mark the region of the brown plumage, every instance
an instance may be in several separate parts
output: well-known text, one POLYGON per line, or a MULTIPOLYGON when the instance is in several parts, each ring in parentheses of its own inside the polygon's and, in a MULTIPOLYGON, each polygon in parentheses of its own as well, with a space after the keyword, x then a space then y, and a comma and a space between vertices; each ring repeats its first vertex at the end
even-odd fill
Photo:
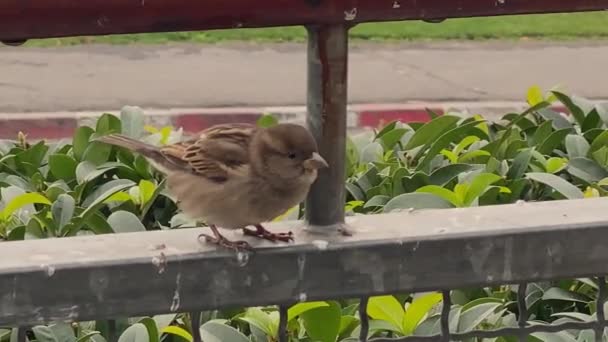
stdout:
POLYGON ((214 126, 200 132, 195 138, 159 148, 121 135, 100 136, 99 141, 125 148, 142 155, 158 170, 166 174, 168 190, 177 198, 179 207, 188 215, 196 219, 205 219, 215 236, 204 235, 208 241, 230 248, 250 248, 245 241, 229 241, 219 233, 216 226, 228 229, 243 229, 246 234, 274 241, 292 241, 291 234, 274 234, 266 230, 261 224, 273 219, 304 200, 312 183, 316 180, 318 169, 329 166, 318 153, 317 146, 311 134, 302 126, 291 124, 279 124, 266 129, 247 124, 224 124, 214 126), (251 224, 256 230, 247 229, 251 224))

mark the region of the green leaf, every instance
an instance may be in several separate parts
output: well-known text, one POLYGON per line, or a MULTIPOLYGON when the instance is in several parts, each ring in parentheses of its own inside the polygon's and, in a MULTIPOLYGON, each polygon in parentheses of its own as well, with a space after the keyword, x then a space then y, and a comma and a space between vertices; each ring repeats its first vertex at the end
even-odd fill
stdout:
POLYGON ((429 293, 414 299, 405 312, 403 324, 405 335, 412 335, 416 328, 421 321, 429 312, 436 304, 442 301, 442 295, 439 293, 429 293))
POLYGON ((160 342, 160 338, 158 329, 157 328, 156 323, 152 318, 148 317, 145 317, 141 319, 137 322, 143 324, 146 328, 148 333, 149 339, 150 342, 160 342))
POLYGON ((599 103, 595 105, 595 110, 597 111, 598 115, 605 125, 608 125, 608 103, 599 103))
POLYGON ((96 165, 91 162, 87 161, 83 161, 78 164, 75 171, 77 183, 80 184, 91 181, 105 172, 107 170, 98 170, 96 165))
POLYGON ((377 195, 373 197, 370 200, 365 203, 364 208, 375 207, 381 207, 385 205, 390 199, 390 197, 385 195, 377 195))
POLYGON ((451 181, 456 178, 461 174, 473 170, 474 166, 467 164, 452 164, 440 168, 436 170, 432 173, 429 178, 431 184, 441 186, 445 185, 451 181))
POLYGON ((566 136, 565 143, 567 152, 570 159, 578 157, 586 157, 588 153, 590 148, 589 144, 585 138, 578 135, 570 134, 566 136))
POLYGON ((239 317, 239 319, 248 323, 251 325, 256 327, 266 334, 267 336, 272 337, 276 336, 278 327, 276 325, 273 321, 270 315, 260 309, 261 308, 254 307, 248 308, 243 316, 239 317))
POLYGON ((551 154, 555 148, 562 144, 568 134, 569 134, 573 131, 567 127, 566 129, 558 130, 552 133, 541 143, 537 149, 538 152, 542 154, 547 155, 551 154))
POLYGON ((94 131, 91 127, 86 126, 82 126, 77 128, 74 134, 72 145, 74 157, 78 160, 82 160, 84 153, 88 146, 90 138, 94 131))
POLYGON ((155 192, 156 186, 153 182, 146 180, 141 180, 139 184, 139 191, 140 199, 139 197, 140 202, 143 205, 147 204, 153 197, 153 196, 155 192))
POLYGON ((125 180, 115 180, 107 183, 103 185, 97 189, 89 196, 84 201, 86 208, 79 216, 83 219, 83 223, 102 206, 104 205, 104 201, 115 193, 123 190, 135 184, 131 181, 125 180))
POLYGON ((124 179, 115 179, 103 184, 98 187, 89 195, 85 199, 82 204, 83 207, 88 207, 92 205, 92 203, 102 202, 115 193, 123 190, 136 184, 133 181, 124 179), (99 199, 104 196, 103 200, 99 199))
POLYGON ((393 198, 385 205, 383 211, 386 213, 400 209, 430 209, 434 208, 436 209, 451 208, 455 207, 450 202, 436 195, 425 193, 406 193, 393 198))
POLYGON ((384 148, 384 150, 388 150, 391 149, 398 143, 405 133, 409 131, 409 129, 402 128, 398 128, 388 132, 380 137, 380 140, 384 148))
POLYGON ((495 311, 497 309, 502 306, 500 303, 494 303, 491 302, 487 303, 483 303, 474 306, 467 310, 463 309, 458 326, 458 332, 465 332, 473 330, 477 328, 481 323, 492 315, 495 311))
POLYGON ((410 150, 416 147, 424 145, 435 140, 445 132, 449 130, 456 125, 456 124, 460 119, 459 117, 450 115, 443 115, 425 124, 420 128, 416 132, 412 137, 408 143, 404 148, 404 150, 410 150))
POLYGON ((130 212, 124 211, 116 211, 109 216, 107 220, 112 229, 116 233, 120 233, 137 232, 146 231, 146 229, 143 225, 138 217, 134 214, 130 212))
POLYGON ((173 326, 168 326, 164 328, 161 330, 161 334, 169 334, 178 336, 189 342, 193 342, 193 338, 192 336, 189 332, 182 328, 178 326, 175 326, 171 325, 173 326))
POLYGON ((606 146, 605 146, 593 152, 592 155, 593 159, 599 164, 604 167, 608 166, 608 147, 606 146))
POLYGON ((594 139, 593 140, 590 147, 590 152, 593 152, 598 150, 603 147, 608 146, 608 130, 605 130, 594 139))
POLYGON ((112 228, 105 217, 98 212, 96 212, 88 217, 85 224, 90 230, 96 234, 109 234, 114 232, 112 228))
POLYGON ((1 214, 3 220, 9 219, 13 214, 17 210, 26 205, 39 204, 51 205, 51 203, 46 197, 39 193, 25 193, 15 197, 11 200, 2 211, 1 214))
POLYGON ((451 203, 455 206, 458 207, 464 206, 463 205, 462 199, 456 194, 448 189, 439 186, 433 185, 429 185, 420 188, 415 191, 418 193, 427 193, 435 195, 442 198, 451 203))
POLYGON ((587 183, 591 184, 599 182, 602 179, 608 177, 608 172, 594 161, 590 159, 586 158, 573 158, 569 163, 567 170, 570 174, 581 179, 587 183))
POLYGON ((96 131, 97 135, 104 135, 114 133, 119 133, 122 131, 121 126, 122 126, 121 122, 119 118, 109 113, 105 113, 97 120, 96 131))
POLYGON ((389 295, 384 296, 379 296, 371 297, 368 302, 367 312, 370 317, 376 320, 382 320, 388 322, 398 331, 405 333, 403 324, 405 316, 405 311, 402 304, 393 296, 389 295))
MULTIPOLYGON (((92 337, 101 337, 99 331, 89 331, 77 339, 76 342, 95 342, 95 339, 92 337)), ((105 342, 105 337, 104 340, 105 342)))
POLYGON ((118 342, 155 342, 151 340, 145 325, 141 323, 135 323, 126 329, 121 335, 118 340, 118 342))
POLYGON ((571 98, 564 94, 560 92, 556 91, 551 91, 561 103, 566 106, 577 122, 578 124, 582 126, 585 120, 585 114, 581 108, 575 104, 571 98))
POLYGON ((341 307, 336 301, 328 301, 329 306, 316 308, 302 313, 301 317, 303 321, 303 324, 309 337, 314 341, 327 342, 335 342, 339 334, 341 319, 341 307))
POLYGON ((330 305, 326 302, 318 301, 316 302, 309 302, 299 303, 293 306, 288 309, 288 321, 290 321, 299 316, 303 313, 308 311, 314 309, 321 307, 326 307, 330 305))
POLYGON ((553 157, 548 159, 545 167, 547 172, 550 173, 554 174, 562 170, 567 167, 568 163, 568 160, 564 158, 553 157))
POLYGON ((533 106, 538 104, 544 101, 544 99, 542 91, 539 86, 533 86, 528 89, 527 96, 527 101, 530 106, 533 106))
POLYGON ((480 173, 474 178, 469 187, 465 196, 463 204, 467 206, 472 204, 473 201, 482 195, 488 189, 490 185, 496 183, 503 178, 495 174, 487 173, 480 173))
POLYGON ((432 142, 429 149, 426 154, 419 163, 416 170, 421 170, 427 167, 431 161, 442 149, 446 148, 449 144, 453 142, 464 138, 469 135, 474 131, 482 132, 478 128, 474 127, 480 123, 477 121, 474 121, 464 124, 448 131, 432 142))
POLYGON ((278 124, 278 119, 272 115, 270 114, 264 114, 256 121, 256 125, 259 127, 267 128, 278 124))
POLYGON ((361 158, 360 162, 363 164, 376 162, 381 161, 384 152, 383 148, 381 144, 376 142, 372 142, 364 147, 361 152, 361 158))
POLYGON ((63 181, 69 182, 75 179, 76 175, 76 168, 78 163, 75 159, 67 155, 63 154, 54 154, 49 157, 49 165, 51 173, 58 179, 65 180, 63 181))
POLYGON ((141 138, 144 132, 145 121, 144 119, 145 117, 143 111, 140 107, 132 106, 124 106, 121 111, 120 118, 122 125, 122 134, 128 136, 132 138, 137 139, 141 138))
POLYGON ((551 174, 543 173, 527 173, 526 176, 530 179, 537 182, 542 183, 552 188, 564 196, 569 199, 580 199, 584 198, 584 195, 580 189, 563 179, 557 176, 551 174))
POLYGON ((568 291, 558 287, 552 287, 545 291, 542 297, 542 300, 555 300, 573 302, 577 302, 581 303, 586 304, 590 301, 590 299, 578 293, 572 291, 568 291))
POLYGON ((527 170, 529 166, 532 155, 532 149, 524 149, 516 155, 513 161, 512 165, 507 174, 507 178, 512 179, 518 179, 522 177, 527 170))
POLYGON ((75 201, 73 197, 69 195, 65 194, 61 194, 56 201, 52 204, 51 209, 54 221, 61 232, 66 225, 70 222, 74 214, 75 208, 75 201))
POLYGON ((94 141, 89 144, 85 151, 82 159, 88 161, 96 165, 100 165, 108 161, 112 150, 112 145, 102 143, 98 141, 94 141))
POLYGON ((549 108, 545 108, 538 111, 538 112, 543 118, 547 120, 546 122, 552 127, 557 130, 568 128, 572 128, 573 126, 563 115, 549 108))
POLYGON ((70 324, 66 323, 58 323, 50 325, 49 326, 58 342, 76 342, 76 338, 74 330, 70 324))
POLYGON ((55 335, 50 327, 41 325, 36 326, 32 327, 32 331, 35 337, 37 342, 59 342, 55 335))
POLYGON ((213 321, 209 321, 204 324, 200 327, 201 339, 205 342, 250 342, 248 338, 244 335, 234 328, 228 325, 213 321))

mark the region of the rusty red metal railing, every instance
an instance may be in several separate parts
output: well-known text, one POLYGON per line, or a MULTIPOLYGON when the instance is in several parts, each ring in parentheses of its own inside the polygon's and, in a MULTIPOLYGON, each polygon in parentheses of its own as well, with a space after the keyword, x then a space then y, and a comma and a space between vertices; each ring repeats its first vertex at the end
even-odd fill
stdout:
POLYGON ((26 39, 83 35, 94 35, 172 31, 203 30, 209 29, 298 25, 354 24, 364 22, 423 19, 431 20, 444 18, 554 12, 564 12, 602 10, 608 9, 608 0, 393 0, 176 0, 2 0, 0 4, 0 41, 18 41, 26 39))

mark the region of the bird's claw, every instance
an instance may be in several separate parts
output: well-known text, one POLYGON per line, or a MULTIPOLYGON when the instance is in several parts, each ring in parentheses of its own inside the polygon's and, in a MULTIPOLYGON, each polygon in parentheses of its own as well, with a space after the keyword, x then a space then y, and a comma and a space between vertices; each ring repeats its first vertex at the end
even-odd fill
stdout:
POLYGON ((206 242, 237 251, 249 251, 253 250, 253 249, 248 242, 239 240, 237 241, 233 241, 229 240, 222 236, 220 237, 215 237, 204 233, 199 235, 199 239, 204 236, 206 242))
POLYGON ((245 228, 244 227, 243 231, 245 235, 257 237, 266 240, 273 242, 281 241, 282 242, 290 242, 294 241, 294 237, 292 232, 284 233, 272 233, 260 226, 255 230, 256 231, 245 228))

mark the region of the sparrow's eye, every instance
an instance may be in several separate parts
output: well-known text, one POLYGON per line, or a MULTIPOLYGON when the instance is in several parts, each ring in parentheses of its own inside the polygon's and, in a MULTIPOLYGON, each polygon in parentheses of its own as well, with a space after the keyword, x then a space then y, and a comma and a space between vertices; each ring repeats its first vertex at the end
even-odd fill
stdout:
POLYGON ((293 159, 297 158, 296 157, 296 154, 292 152, 291 151, 288 155, 288 158, 293 159))

